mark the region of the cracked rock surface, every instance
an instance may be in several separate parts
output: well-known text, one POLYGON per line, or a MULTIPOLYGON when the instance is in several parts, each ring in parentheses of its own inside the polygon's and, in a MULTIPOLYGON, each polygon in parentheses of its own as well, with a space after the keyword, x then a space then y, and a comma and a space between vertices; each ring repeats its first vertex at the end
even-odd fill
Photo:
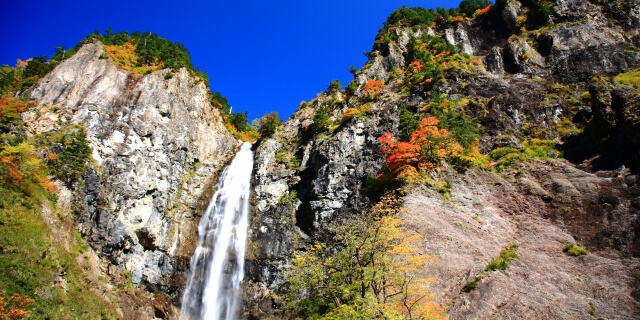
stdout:
POLYGON ((30 97, 43 106, 38 110, 31 110, 23 114, 31 133, 36 134, 54 130, 60 125, 75 124, 84 127, 92 151, 93 165, 83 178, 81 192, 76 196, 77 212, 76 220, 82 233, 96 251, 106 256, 115 264, 131 272, 132 281, 174 294, 184 283, 185 272, 197 238, 197 226, 199 219, 211 196, 216 174, 233 152, 238 143, 224 128, 219 112, 210 105, 206 86, 185 69, 176 70, 170 79, 165 79, 165 74, 171 70, 160 70, 144 76, 134 75, 120 69, 109 60, 100 58, 103 53, 102 43, 85 44, 75 55, 62 63, 40 81, 30 92, 30 97))

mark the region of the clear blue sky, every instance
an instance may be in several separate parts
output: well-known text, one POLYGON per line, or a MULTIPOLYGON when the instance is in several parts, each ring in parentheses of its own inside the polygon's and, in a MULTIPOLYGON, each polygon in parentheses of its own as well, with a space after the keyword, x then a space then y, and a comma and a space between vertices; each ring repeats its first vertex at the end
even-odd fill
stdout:
POLYGON ((411 7, 457 7, 461 0, 416 1, 347 0, 303 1, 163 1, 30 1, 0 0, 0 44, 0 64, 15 66, 16 58, 25 59, 35 56, 52 54, 56 46, 70 47, 96 29, 103 30, 111 26, 114 31, 151 31, 174 42, 182 43, 190 52, 194 66, 208 73, 212 89, 228 97, 234 111, 249 111, 249 118, 253 119, 271 111, 278 111, 282 119, 287 119, 303 100, 308 101, 324 90, 332 79, 338 79, 346 86, 352 77, 348 70, 350 64, 360 69, 367 60, 362 53, 371 50, 374 38, 382 24, 393 10, 404 5, 411 7))

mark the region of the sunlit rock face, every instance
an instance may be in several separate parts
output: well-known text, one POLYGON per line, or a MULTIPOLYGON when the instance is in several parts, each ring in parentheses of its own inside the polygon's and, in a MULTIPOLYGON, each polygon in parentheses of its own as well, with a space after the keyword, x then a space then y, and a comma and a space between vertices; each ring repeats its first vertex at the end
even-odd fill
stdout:
POLYGON ((402 218, 406 226, 423 235, 423 253, 436 255, 438 260, 425 268, 422 277, 437 279, 429 288, 453 319, 506 319, 594 317, 632 319, 638 315, 638 242, 638 212, 640 145, 637 131, 638 99, 634 89, 596 80, 640 67, 638 1, 594 1, 560 0, 551 9, 549 26, 525 33, 519 26, 527 10, 519 1, 509 1, 506 9, 448 26, 417 29, 402 27, 392 29, 393 41, 376 42, 370 61, 353 75, 358 86, 349 98, 338 92, 324 92, 311 102, 303 104, 274 136, 256 145, 252 200, 253 208, 247 253, 245 307, 252 318, 282 317, 283 303, 276 296, 286 291, 286 271, 293 253, 316 241, 332 242, 332 236, 326 227, 332 222, 355 219, 370 203, 367 178, 376 176, 385 162, 377 138, 389 131, 397 138, 402 106, 417 116, 425 116, 435 93, 451 101, 466 101, 454 108, 478 119, 482 131, 478 147, 486 154, 501 146, 521 150, 526 136, 532 132, 552 131, 568 119, 583 126, 584 132, 543 137, 564 145, 565 159, 532 162, 515 165, 499 175, 476 168, 462 173, 447 167, 430 178, 453 183, 447 199, 427 183, 406 190, 402 218), (476 60, 476 66, 466 71, 454 66, 443 67, 443 83, 428 90, 421 86, 405 87, 401 74, 411 62, 410 41, 425 34, 441 37, 476 60), (482 274, 485 266, 509 244, 518 244, 520 258, 505 271, 482 274), (319 109, 329 105, 332 128, 314 133, 313 117, 319 109), (584 257, 572 257, 561 251, 564 243, 580 243, 592 253, 584 257), (384 86, 374 99, 364 100, 365 84, 372 79, 383 80, 384 86), (480 275, 478 290, 465 292, 465 285, 480 275), (367 110, 365 116, 342 117, 350 109, 367 110), (561 98, 555 88, 563 87, 572 94, 561 98), (598 98, 597 102, 580 100, 581 94, 598 98))
POLYGON ((195 246, 198 220, 211 196, 216 174, 223 166, 238 144, 223 126, 219 112, 210 105, 206 85, 183 68, 175 72, 171 78, 164 76, 171 70, 160 70, 144 76, 136 76, 120 69, 103 54, 102 43, 85 44, 74 56, 65 61, 40 81, 30 93, 30 98, 37 100, 44 107, 23 114, 31 133, 40 133, 53 130, 61 124, 76 124, 84 127, 92 152, 93 164, 76 191, 76 219, 80 229, 94 249, 108 258, 119 267, 130 270, 133 283, 143 283, 171 294, 184 285, 184 272, 195 246))
MULTIPOLYGON (((245 269, 244 312, 251 318, 283 318, 283 302, 278 297, 286 288, 286 271, 293 253, 316 241, 333 241, 327 225, 357 218, 372 202, 366 189, 385 163, 378 138, 389 131, 397 138, 402 108, 418 117, 427 115, 428 105, 436 94, 457 102, 456 111, 476 118, 482 128, 478 147, 485 155, 497 148, 523 149, 525 139, 538 132, 541 137, 564 145, 565 158, 516 164, 498 174, 478 168, 459 173, 447 165, 429 178, 450 182, 449 200, 427 183, 405 190, 403 225, 423 235, 422 251, 439 257, 420 276, 437 280, 430 288, 452 319, 605 318, 637 319, 640 297, 638 286, 640 166, 639 101, 634 89, 612 82, 608 77, 640 67, 640 1, 599 1, 557 0, 550 13, 550 26, 526 32, 520 27, 526 11, 519 1, 510 1, 504 10, 446 26, 417 29, 401 27, 394 29, 396 41, 375 44, 371 62, 353 75, 358 87, 350 97, 341 92, 326 92, 302 107, 272 136, 254 145, 255 159, 250 203, 251 209, 245 269), (443 38, 476 63, 465 70, 450 64, 442 69, 442 83, 430 88, 423 85, 405 86, 400 72, 412 63, 411 40, 426 34, 443 38), (519 244, 518 257, 506 270, 482 273, 487 263, 510 244, 519 244), (313 118, 319 108, 331 105, 331 126, 314 133, 313 118), (573 258, 562 252, 562 244, 575 242, 586 247, 591 255, 573 258), (364 99, 366 83, 373 79, 385 83, 375 97, 364 99), (564 120, 581 125, 581 131, 562 135, 556 133, 564 120), (475 291, 464 291, 466 284, 480 276, 475 291), (349 109, 356 109, 363 115, 344 117, 349 109)), ((43 106, 22 114, 31 133, 49 132, 66 123, 83 125, 93 151, 93 169, 86 173, 75 197, 78 225, 93 247, 123 269, 131 270, 131 280, 171 293, 179 293, 197 237, 197 223, 213 192, 216 176, 239 143, 225 131, 218 112, 210 106, 205 85, 182 69, 165 78, 167 70, 134 77, 102 57, 102 44, 88 44, 39 82, 29 94, 43 106)))

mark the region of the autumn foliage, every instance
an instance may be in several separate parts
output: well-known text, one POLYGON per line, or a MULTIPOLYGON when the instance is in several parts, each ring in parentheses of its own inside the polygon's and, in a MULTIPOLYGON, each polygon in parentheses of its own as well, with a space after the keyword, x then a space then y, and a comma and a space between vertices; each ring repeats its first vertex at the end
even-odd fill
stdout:
POLYGON ((24 101, 9 97, 0 99, 0 136, 3 140, 0 140, 0 183, 20 188, 26 190, 31 189, 33 183, 40 184, 49 185, 49 181, 43 173, 46 169, 42 161, 35 153, 35 147, 27 142, 21 141, 14 136, 13 133, 21 130, 22 124, 20 117, 20 113, 24 112, 27 108, 33 106, 33 103, 24 101))
POLYGON ((475 17, 487 14, 490 10, 491 10, 492 6, 491 4, 483 9, 479 9, 475 11, 474 15, 475 17))
POLYGON ((137 48, 137 44, 132 40, 131 40, 121 45, 103 45, 106 54, 113 59, 113 61, 123 69, 138 75, 143 75, 149 72, 161 69, 164 67, 164 63, 157 58, 153 58, 152 63, 144 64, 139 62, 139 57, 136 52, 137 48))
POLYGON ((373 98, 379 94, 384 86, 384 82, 381 80, 379 80, 369 79, 365 86, 365 91, 366 95, 370 98, 373 98))
POLYGON ((11 97, 5 97, 0 100, 0 133, 7 133, 13 131, 18 127, 22 125, 20 118, 20 114, 25 111, 30 107, 36 106, 34 102, 27 102, 11 97))
POLYGON ((403 199, 394 195, 386 195, 373 208, 359 217, 331 227, 336 245, 317 243, 295 254, 292 262, 293 266, 287 273, 289 286, 286 295, 287 307, 290 318, 297 319, 444 319, 444 309, 431 300, 435 296, 430 293, 426 284, 435 280, 418 278, 417 274, 423 271, 429 262, 436 260, 437 257, 421 253, 419 247, 421 236, 403 228, 397 216, 403 199))
POLYGON ((4 293, 0 292, 0 320, 10 320, 21 319, 27 316, 32 312, 23 309, 27 306, 26 305, 34 301, 26 296, 22 296, 16 293, 15 293, 5 302, 3 297, 4 293))
POLYGON ((348 120, 356 116, 360 113, 360 110, 356 108, 348 108, 343 114, 340 120, 341 123, 343 123, 348 120))
POLYGON ((463 148, 450 135, 448 129, 438 129, 439 120, 434 117, 427 117, 422 120, 417 130, 411 136, 411 140, 408 142, 397 141, 390 132, 378 138, 381 144, 380 151, 385 155, 387 164, 391 174, 394 179, 410 180, 418 177, 420 172, 424 173, 434 170, 440 169, 441 162, 448 158, 459 155, 463 152, 463 148))
POLYGON ((420 61, 413 61, 412 63, 411 61, 410 67, 416 72, 420 72, 422 70, 423 66, 420 61))

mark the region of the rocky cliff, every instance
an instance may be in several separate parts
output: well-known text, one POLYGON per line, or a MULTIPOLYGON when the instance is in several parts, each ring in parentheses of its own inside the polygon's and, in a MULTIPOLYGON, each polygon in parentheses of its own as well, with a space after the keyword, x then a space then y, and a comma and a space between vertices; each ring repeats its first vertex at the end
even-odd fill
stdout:
POLYGON ((75 124, 83 126, 92 152, 93 162, 89 171, 84 174, 73 198, 75 219, 82 234, 98 254, 123 270, 128 270, 132 282, 145 285, 152 290, 159 290, 177 297, 186 280, 189 260, 195 248, 198 222, 213 192, 217 174, 232 154, 239 143, 224 127, 218 110, 212 107, 205 84, 183 68, 166 77, 168 70, 160 70, 140 77, 118 68, 104 53, 102 43, 87 43, 72 57, 62 63, 40 81, 28 94, 39 103, 39 107, 23 113, 22 117, 31 135, 52 132, 64 125, 75 124))
MULTIPOLYGON (((403 19, 387 23, 377 36, 369 60, 344 91, 331 89, 304 103, 274 135, 254 143, 255 159, 251 200, 252 208, 245 281, 245 314, 247 318, 285 318, 283 295, 287 290, 286 270, 292 266, 292 256, 321 241, 337 248, 330 226, 361 218, 386 188, 402 194, 401 226, 420 235, 419 253, 438 257, 415 276, 437 280, 428 287, 451 319, 547 318, 552 319, 596 318, 635 319, 640 313, 640 219, 640 98, 637 81, 640 64, 640 1, 555 0, 543 16, 534 16, 539 1, 503 1, 470 17, 440 18, 420 26, 403 19), (475 138, 466 145, 481 161, 443 162, 414 181, 395 181, 383 186, 388 167, 379 137, 408 135, 416 129, 408 119, 438 117, 451 133, 475 138), (502 270, 488 267, 507 248, 518 253, 502 270), (590 254, 577 256, 565 253, 567 244, 584 246, 590 254)), ((157 294, 153 302, 127 292, 135 308, 117 311, 122 318, 171 318, 178 304, 197 237, 197 225, 214 189, 217 175, 239 143, 224 127, 219 111, 212 105, 205 84, 185 69, 153 71, 141 77, 120 69, 105 53, 100 41, 86 44, 25 93, 39 104, 20 115, 30 135, 38 137, 74 125, 83 127, 93 154, 89 170, 73 185, 54 184, 62 214, 44 204, 42 217, 67 252, 74 242, 72 219, 92 249, 83 262, 104 299, 110 284, 98 283, 101 275, 138 284, 157 294)), ((54 276, 56 286, 64 287, 64 269, 54 276)), ((9 254, 12 248, 0 247, 0 253, 9 254)), ((37 294, 46 298, 46 289, 37 294)))
POLYGON ((636 1, 587 1, 557 0, 548 14, 548 22, 541 26, 524 25, 531 9, 519 1, 507 1, 505 8, 495 8, 473 19, 419 28, 395 26, 386 29, 386 39, 379 34, 367 65, 355 73, 352 93, 326 92, 303 105, 274 136, 256 146, 252 220, 247 268, 247 313, 249 317, 281 316, 282 302, 276 295, 286 287, 285 271, 295 250, 303 250, 316 241, 331 241, 325 226, 331 221, 355 218, 370 206, 372 180, 386 164, 377 138, 388 132, 398 137, 403 108, 420 118, 433 114, 432 104, 446 102, 458 113, 476 118, 481 129, 478 149, 493 157, 494 173, 479 168, 457 171, 445 163, 443 170, 430 173, 431 181, 449 182, 450 190, 438 188, 437 183, 411 184, 405 191, 405 226, 423 235, 423 252, 439 257, 421 276, 438 279, 430 288, 451 319, 540 318, 606 318, 629 319, 638 317, 638 215, 640 141, 638 137, 639 102, 636 89, 614 80, 614 76, 640 67, 640 4, 636 1), (431 78, 417 84, 411 81, 419 52, 419 39, 433 39, 425 36, 446 39, 463 56, 474 59, 467 64, 444 61, 440 83, 431 78), (486 264, 512 244, 519 245, 519 258, 506 271, 484 271, 486 264), (549 160, 508 163, 500 152, 507 151, 525 155, 542 139, 554 146, 539 156, 549 160), (563 245, 570 243, 585 246, 592 254, 574 258, 563 252, 563 245), (328 112, 330 125, 319 129, 317 113, 328 112))

